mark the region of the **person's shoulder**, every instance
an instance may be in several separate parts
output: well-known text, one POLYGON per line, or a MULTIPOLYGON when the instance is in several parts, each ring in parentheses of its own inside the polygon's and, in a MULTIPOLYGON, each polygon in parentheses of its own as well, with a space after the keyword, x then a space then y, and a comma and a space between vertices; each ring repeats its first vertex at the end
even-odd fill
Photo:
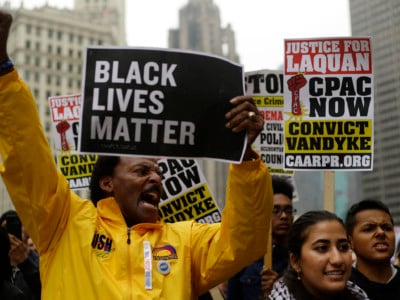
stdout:
POLYGON ((352 267, 350 278, 350 281, 354 283, 359 284, 362 282, 369 282, 369 281, 366 276, 362 273, 356 268, 352 267))
POLYGON ((290 293, 288 288, 284 281, 283 282, 283 278, 279 278, 281 279, 276 280, 268 297, 268 299, 275 300, 295 300, 294 296, 290 293))
POLYGON ((400 291, 400 267, 395 265, 393 265, 393 266, 396 271, 396 273, 394 277, 392 278, 391 283, 392 283, 397 286, 397 287, 400 291))
POLYGON ((349 280, 348 282, 347 280, 346 286, 347 288, 350 292, 352 294, 358 299, 362 300, 365 299, 365 300, 369 299, 365 291, 359 286, 353 282, 349 280))

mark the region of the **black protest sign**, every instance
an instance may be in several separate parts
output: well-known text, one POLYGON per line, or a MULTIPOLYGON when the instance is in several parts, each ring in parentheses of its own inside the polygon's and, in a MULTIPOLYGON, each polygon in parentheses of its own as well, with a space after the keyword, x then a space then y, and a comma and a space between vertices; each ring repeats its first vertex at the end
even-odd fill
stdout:
POLYGON ((244 147, 244 133, 236 134, 225 128, 225 114, 232 106, 228 100, 243 93, 243 71, 241 66, 218 57, 189 52, 156 49, 116 48, 95 47, 87 49, 84 70, 83 104, 81 124, 80 147, 81 152, 99 153, 115 155, 146 155, 151 156, 209 158, 231 161, 240 161, 244 147))

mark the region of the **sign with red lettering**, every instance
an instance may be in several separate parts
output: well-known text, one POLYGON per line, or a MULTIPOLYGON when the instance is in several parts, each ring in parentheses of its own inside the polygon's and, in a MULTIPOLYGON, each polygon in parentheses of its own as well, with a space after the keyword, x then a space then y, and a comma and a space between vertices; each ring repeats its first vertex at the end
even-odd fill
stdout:
POLYGON ((71 189, 75 190, 84 189, 89 186, 91 174, 95 163, 97 159, 97 155, 91 155, 81 154, 77 152, 78 137, 79 129, 79 123, 81 112, 81 98, 79 94, 74 95, 54 96, 48 98, 52 121, 53 129, 54 153, 55 151, 57 165, 61 172, 68 181, 71 189))
POLYGON ((48 98, 53 124, 54 134, 54 146, 56 151, 69 151, 77 149, 77 139, 79 124, 81 103, 81 99, 80 95, 76 94, 77 95, 55 96, 48 98))
POLYGON ((280 174, 293 175, 293 171, 288 170, 284 170, 284 109, 283 86, 283 71, 262 70, 245 73, 245 83, 246 95, 252 96, 258 109, 265 119, 264 128, 253 144, 259 152, 263 161, 265 162, 272 174, 280 174))
POLYGON ((333 38, 285 40, 284 92, 285 146, 284 168, 292 170, 300 169, 307 170, 373 170, 373 125, 374 103, 371 40, 367 37, 349 37, 347 38, 333 38))

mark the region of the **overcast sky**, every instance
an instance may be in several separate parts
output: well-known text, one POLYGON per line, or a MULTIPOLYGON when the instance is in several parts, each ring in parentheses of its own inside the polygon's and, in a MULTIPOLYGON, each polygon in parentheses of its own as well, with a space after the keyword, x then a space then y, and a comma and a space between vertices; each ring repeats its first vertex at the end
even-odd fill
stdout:
MULTIPOLYGON (((351 34, 348 0, 245 0, 213 0, 220 10, 222 26, 224 27, 229 23, 235 32, 236 48, 246 72, 263 69, 277 69, 283 62, 283 39, 288 38, 302 38, 347 36, 351 34)), ((178 10, 190 0, 126 0, 127 9, 126 14, 127 39, 130 46, 153 47, 167 47, 169 29, 178 27, 178 10)), ((24 0, 25 7, 40 6, 47 2, 51 6, 72 8, 73 0, 24 0)), ((13 7, 18 6, 22 0, 10 0, 13 7)), ((0 7, 4 4, 6 0, 0 0, 0 7)))

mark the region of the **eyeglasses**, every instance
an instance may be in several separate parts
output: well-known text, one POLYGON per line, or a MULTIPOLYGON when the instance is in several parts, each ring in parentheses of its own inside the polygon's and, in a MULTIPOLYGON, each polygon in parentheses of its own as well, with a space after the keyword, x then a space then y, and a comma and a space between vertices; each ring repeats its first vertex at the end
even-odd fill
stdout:
POLYGON ((286 215, 290 215, 290 216, 296 213, 296 209, 290 206, 282 207, 278 206, 274 206, 272 212, 273 215, 278 216, 282 214, 283 211, 286 215))

